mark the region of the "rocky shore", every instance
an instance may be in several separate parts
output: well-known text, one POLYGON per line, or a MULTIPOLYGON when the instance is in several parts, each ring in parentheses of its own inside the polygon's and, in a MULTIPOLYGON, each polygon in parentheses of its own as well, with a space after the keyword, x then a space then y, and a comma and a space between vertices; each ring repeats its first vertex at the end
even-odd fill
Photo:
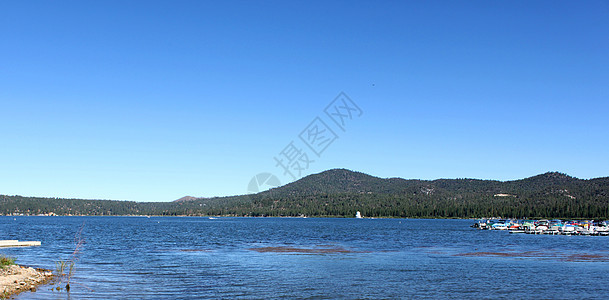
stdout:
POLYGON ((51 271, 16 265, 11 265, 0 269, 0 299, 5 299, 13 295, 26 291, 35 291, 38 285, 46 283, 52 279, 52 275, 51 271))

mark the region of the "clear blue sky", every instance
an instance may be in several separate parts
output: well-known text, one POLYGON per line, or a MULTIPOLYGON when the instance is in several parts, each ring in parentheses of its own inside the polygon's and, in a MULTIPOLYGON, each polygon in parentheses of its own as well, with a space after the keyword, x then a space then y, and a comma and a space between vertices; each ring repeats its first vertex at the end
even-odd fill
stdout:
POLYGON ((218 196, 246 193, 250 178, 262 172, 274 173, 284 184, 293 180, 273 160, 292 142, 313 160, 300 176, 335 168, 347 168, 377 176, 428 179, 447 178, 518 179, 549 171, 561 171, 580 178, 609 177, 609 1, 163 1, 1 1, 0 12, 0 194, 147 201, 170 201, 185 195, 218 196), (298 137, 317 116, 338 136, 318 157, 298 137), (343 132, 323 111, 342 90, 362 111, 347 121, 343 132))

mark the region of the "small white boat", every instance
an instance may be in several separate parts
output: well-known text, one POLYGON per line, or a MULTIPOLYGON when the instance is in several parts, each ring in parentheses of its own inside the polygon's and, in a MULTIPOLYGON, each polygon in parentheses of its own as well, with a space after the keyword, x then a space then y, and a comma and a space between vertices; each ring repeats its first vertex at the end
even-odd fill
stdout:
POLYGON ((360 219, 362 218, 360 211, 357 211, 355 217, 355 218, 360 219))

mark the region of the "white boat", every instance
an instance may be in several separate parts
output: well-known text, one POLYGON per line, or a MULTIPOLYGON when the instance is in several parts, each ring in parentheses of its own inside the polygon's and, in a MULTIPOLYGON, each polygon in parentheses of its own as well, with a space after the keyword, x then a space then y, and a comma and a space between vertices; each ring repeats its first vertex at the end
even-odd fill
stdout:
POLYGON ((355 217, 355 218, 360 219, 362 218, 360 211, 357 211, 355 217))

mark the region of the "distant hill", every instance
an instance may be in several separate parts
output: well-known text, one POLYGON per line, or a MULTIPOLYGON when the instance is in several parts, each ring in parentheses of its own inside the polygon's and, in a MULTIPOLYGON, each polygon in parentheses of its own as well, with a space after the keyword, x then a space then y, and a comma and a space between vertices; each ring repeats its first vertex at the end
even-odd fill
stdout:
POLYGON ((351 216, 358 210, 367 216, 432 217, 485 217, 490 216, 523 217, 603 218, 609 218, 609 177, 586 180, 578 179, 559 172, 549 172, 521 180, 507 181, 468 179, 409 180, 399 178, 383 179, 366 174, 343 169, 334 169, 305 177, 295 182, 255 195, 253 205, 255 209, 265 215, 283 214, 288 215, 328 215, 351 216))
POLYGON ((463 218, 484 217, 493 216, 531 218, 584 218, 609 219, 609 177, 583 180, 557 172, 550 172, 519 180, 507 181, 469 179, 409 180, 399 178, 382 178, 344 169, 334 169, 307 176, 289 184, 256 194, 226 197, 200 198, 186 196, 172 202, 160 203, 147 203, 127 201, 89 200, 23 197, 19 196, 0 196, 0 214, 43 214, 52 213, 60 215, 73 214, 100 215, 196 215, 257 216, 328 216, 351 217, 359 210, 364 216, 375 217, 463 218))
MULTIPOLYGON (((493 180, 465 179, 409 180, 398 178, 391 178, 385 179, 358 172, 342 169, 334 169, 307 176, 299 180, 259 194, 270 197, 287 197, 293 195, 308 195, 353 193, 358 194, 381 194, 412 195, 423 194, 427 195, 440 194, 452 194, 473 193, 484 195, 512 192, 519 192, 527 194, 532 191, 541 190, 548 187, 570 187, 589 183, 594 181, 578 179, 559 172, 550 172, 525 179, 505 182, 493 180)), ((602 183, 603 179, 608 180, 609 178, 594 179, 602 183)))
POLYGON ((281 187, 262 193, 274 196, 282 196, 294 194, 317 194, 348 193, 364 193, 368 192, 381 193, 395 193, 417 181, 409 181, 399 178, 384 179, 359 172, 352 171, 344 169, 333 169, 316 174, 310 175, 281 187))
POLYGON ((193 201, 199 199, 196 197, 189 196, 185 196, 183 197, 173 201, 174 202, 180 202, 193 201))

